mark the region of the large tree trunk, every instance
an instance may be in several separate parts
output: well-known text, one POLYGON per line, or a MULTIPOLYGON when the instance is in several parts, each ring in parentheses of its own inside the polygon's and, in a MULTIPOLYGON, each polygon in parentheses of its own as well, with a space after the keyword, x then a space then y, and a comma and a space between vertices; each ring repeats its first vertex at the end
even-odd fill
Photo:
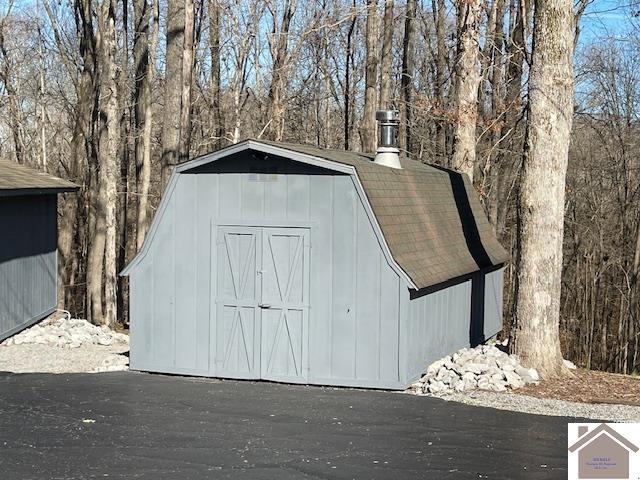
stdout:
POLYGON ((146 0, 134 0, 134 38, 133 51, 135 76, 134 95, 134 145, 136 168, 137 215, 136 216, 136 249, 139 250, 146 233, 146 214, 148 199, 148 180, 145 193, 144 191, 143 177, 151 171, 145 163, 145 140, 144 136, 146 123, 146 112, 150 102, 149 63, 149 17, 148 4, 146 0))
MULTIPOLYGON (((122 12, 121 31, 122 47, 119 52, 120 60, 120 67, 117 71, 117 91, 119 119, 119 149, 118 156, 120 164, 120 178, 117 187, 117 221, 117 244, 116 272, 121 271, 135 254, 135 195, 133 195, 135 186, 135 164, 132 160, 130 145, 132 113, 132 94, 129 58, 130 60, 129 41, 129 0, 122 0, 122 12)), ((128 278, 116 275, 117 287, 117 318, 123 324, 128 324, 129 305, 128 278)))
POLYGON ((492 186, 492 190, 489 208, 489 217, 496 233, 501 236, 504 231, 509 210, 509 200, 514 182, 514 174, 515 166, 520 164, 521 150, 521 140, 516 140, 516 132, 518 121, 521 116, 522 104, 521 98, 522 92, 522 81, 525 46, 524 26, 528 20, 529 0, 519 1, 512 0, 511 17, 515 12, 515 20, 511 29, 505 62, 506 68, 504 110, 504 120, 500 132, 501 144, 495 159, 493 167, 497 179, 496 184, 492 186))
POLYGON ((445 0, 438 0, 433 2, 436 8, 436 34, 437 42, 436 65, 435 86, 434 91, 437 102, 437 107, 436 114, 438 117, 436 124, 436 153, 441 162, 448 164, 446 142, 446 126, 445 113, 447 101, 445 95, 446 57, 447 59, 445 32, 445 0))
POLYGON ((167 9, 165 71, 164 105, 163 110, 162 141, 161 175, 163 188, 166 186, 173 168, 178 162, 180 151, 180 132, 182 89, 182 60, 185 32, 185 0, 169 0, 167 9))
POLYGON ((376 135, 376 125, 375 114, 377 106, 377 70, 378 62, 377 55, 378 33, 378 23, 377 0, 367 0, 366 34, 365 35, 366 39, 365 92, 363 115, 360 127, 360 133, 362 150, 366 152, 375 152, 377 148, 376 135))
MULTIPOLYGON (((136 104, 136 114, 142 127, 136 138, 136 178, 138 198, 137 207, 136 246, 137 250, 141 249, 149 227, 149 218, 148 214, 149 204, 149 192, 151 176, 151 136, 153 123, 151 89, 154 77, 156 52, 159 30, 159 0, 152 0, 151 21, 151 32, 148 43, 143 43, 143 49, 147 45, 146 64, 143 69, 137 62, 137 68, 144 72, 139 89, 139 98, 136 104)), ((145 57, 143 52, 140 59, 145 57)))
MULTIPOLYGON (((97 95, 95 95, 97 70, 96 38, 94 32, 92 10, 92 0, 77 0, 74 4, 77 34, 79 43, 79 53, 82 60, 82 67, 75 83, 77 103, 74 114, 73 133, 71 140, 71 157, 69 163, 69 178, 81 185, 79 192, 73 196, 64 196, 60 205, 60 227, 58 244, 59 259, 59 283, 58 306, 72 310, 76 316, 89 316, 88 306, 84 302, 84 292, 76 289, 76 284, 82 284, 87 271, 82 267, 87 256, 87 233, 89 214, 90 193, 88 187, 88 166, 96 163, 96 151, 93 139, 93 124, 96 113, 95 102, 97 95)), ((56 29, 56 40, 58 48, 62 48, 62 38, 56 29)), ((50 8, 45 1, 48 16, 54 18, 50 8)))
POLYGON ((394 0, 385 0, 384 20, 383 43, 381 59, 380 78, 380 95, 379 104, 382 109, 389 108, 389 104, 391 96, 392 68, 392 57, 391 52, 393 43, 394 23, 394 0))
POLYGON ((105 0, 99 7, 99 50, 100 82, 99 148, 98 153, 99 175, 95 217, 95 229, 91 244, 89 268, 87 278, 90 303, 90 318, 93 323, 115 326, 117 314, 116 305, 116 226, 117 184, 119 175, 118 162, 118 129, 119 123, 116 76, 115 0, 105 0))
POLYGON ((104 292, 105 313, 103 324, 113 328, 117 321, 116 289, 117 275, 116 211, 118 196, 117 188, 119 175, 118 156, 119 130, 120 115, 118 111, 117 85, 116 80, 117 68, 115 59, 117 46, 115 30, 115 13, 117 8, 114 0, 109 0, 104 2, 102 7, 103 27, 101 55, 102 59, 101 78, 101 102, 105 101, 100 110, 106 114, 106 124, 102 129, 106 128, 106 138, 107 144, 103 146, 103 137, 101 133, 100 154, 101 176, 100 183, 104 181, 105 195, 105 227, 104 292))
POLYGON ((345 54, 345 67, 344 90, 344 149, 349 151, 350 147, 351 127, 352 127, 351 118, 352 110, 351 105, 352 101, 351 80, 351 70, 353 61, 352 40, 357 21, 357 14, 355 4, 355 0, 353 0, 353 4, 351 10, 351 22, 347 34, 345 54))
POLYGON ((15 157, 16 161, 21 164, 25 163, 25 145, 23 127, 22 114, 20 104, 20 94, 14 81, 13 62, 6 47, 5 40, 7 25, 5 25, 6 16, 0 23, 0 54, 2 59, 2 63, 0 69, 0 79, 3 83, 8 101, 9 111, 9 115, 7 119, 10 131, 13 137, 15 157))
POLYGON ((415 27, 416 5, 415 0, 407 0, 404 32, 401 83, 401 92, 402 96, 401 105, 401 113, 399 133, 399 145, 401 150, 411 152, 412 144, 412 108, 413 80, 415 65, 415 27))
POLYGON ((480 0, 458 0, 458 23, 459 27, 458 38, 457 58, 455 70, 456 89, 453 144, 452 167, 473 179, 474 169, 476 161, 476 130, 478 106, 478 88, 480 80, 480 74, 478 67, 479 45, 478 47, 481 6, 480 0))
POLYGON ((514 348, 524 364, 537 369, 545 379, 561 375, 564 370, 559 338, 559 324, 564 214, 565 182, 573 112, 573 73, 574 19, 571 0, 535 0, 532 64, 529 81, 529 117, 518 209, 518 242, 520 247, 515 302, 515 329, 514 348))
POLYGON ((186 162, 189 158, 191 139, 191 102, 192 80, 192 72, 194 68, 194 29, 195 25, 194 4, 193 0, 185 0, 185 18, 184 39, 182 55, 181 98, 179 134, 179 152, 178 163, 186 162))
POLYGON ((269 102, 268 119, 267 117, 269 137, 273 140, 278 141, 282 141, 284 133, 284 115, 285 111, 284 100, 284 91, 286 76, 285 68, 287 68, 290 24, 294 14, 296 6, 296 0, 285 0, 283 14, 279 30, 274 17, 273 32, 275 36, 271 43, 271 54, 273 59, 272 76, 268 94, 269 102))
POLYGON ((208 6, 209 22, 209 44, 211 59, 211 73, 210 88, 212 115, 212 132, 213 136, 212 143, 212 148, 220 148, 223 144, 225 132, 223 123, 221 107, 220 58, 220 9, 219 0, 209 0, 208 6))

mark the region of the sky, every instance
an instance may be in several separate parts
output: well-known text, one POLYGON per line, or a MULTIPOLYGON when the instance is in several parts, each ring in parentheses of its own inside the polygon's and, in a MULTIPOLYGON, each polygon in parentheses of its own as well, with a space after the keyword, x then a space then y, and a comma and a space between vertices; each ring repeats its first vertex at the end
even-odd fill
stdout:
POLYGON ((582 19, 581 28, 580 46, 585 46, 598 40, 607 37, 611 38, 620 37, 626 34, 630 31, 631 25, 629 20, 632 13, 640 11, 640 0, 594 0, 587 8, 582 19))

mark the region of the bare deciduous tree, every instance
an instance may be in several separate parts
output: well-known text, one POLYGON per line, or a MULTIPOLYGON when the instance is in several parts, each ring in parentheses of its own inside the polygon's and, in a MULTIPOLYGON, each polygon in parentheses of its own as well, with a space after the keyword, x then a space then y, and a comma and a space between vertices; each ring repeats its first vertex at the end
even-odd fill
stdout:
POLYGON ((383 35, 383 43, 381 59, 380 74, 380 96, 379 103, 380 107, 384 109, 388 108, 391 96, 392 74, 392 49, 394 29, 394 0, 385 0, 383 35))
POLYGON ((411 151, 412 145, 412 114, 413 80, 415 65, 415 28, 416 6, 415 0, 407 0, 403 46, 403 51, 401 81, 401 93, 402 97, 401 106, 401 119, 399 133, 399 145, 401 150, 411 151))
POLYGON ((453 168, 466 174, 473 180, 476 159, 476 130, 478 106, 478 88, 480 81, 480 74, 478 70, 479 40, 479 27, 481 11, 481 0, 460 0, 457 4, 459 32, 455 72, 456 86, 454 103, 455 107, 454 116, 453 151, 451 162, 453 168))
POLYGON ((180 151, 180 129, 182 97, 182 61, 185 33, 185 0, 169 0, 167 9, 166 32, 165 77, 162 137, 162 156, 161 160, 162 168, 162 184, 166 186, 172 169, 178 162, 180 151))
POLYGON ((559 338, 559 326, 564 214, 565 182, 573 113, 573 53, 574 43, 573 6, 571 0, 535 0, 532 64, 529 82, 529 119, 518 207, 520 252, 518 258, 518 270, 515 303, 514 349, 525 364, 536 368, 543 377, 551 378, 562 374, 564 370, 559 338))
POLYGON ((378 35, 378 15, 377 0, 367 0, 366 33, 366 56, 365 79, 365 93, 363 111, 360 127, 360 133, 362 148, 364 152, 375 152, 377 147, 376 136, 376 125, 375 114, 377 105, 378 57, 377 53, 378 35))

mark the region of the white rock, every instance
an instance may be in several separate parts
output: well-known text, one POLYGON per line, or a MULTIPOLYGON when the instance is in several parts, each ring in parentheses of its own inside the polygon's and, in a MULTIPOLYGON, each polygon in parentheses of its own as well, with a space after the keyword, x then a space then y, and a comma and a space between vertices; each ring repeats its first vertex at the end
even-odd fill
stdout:
POLYGON ((563 362, 564 366, 569 369, 577 369, 577 366, 572 362, 566 359, 564 359, 563 362))
POLYGON ((439 381, 432 383, 428 386, 428 389, 429 393, 438 393, 443 391, 447 389, 447 387, 443 382, 439 381))
POLYGON ((507 390, 506 384, 505 383, 501 381, 502 382, 494 382, 490 383, 489 388, 489 390, 498 392, 502 392, 507 390))
POLYGON ((112 344, 113 343, 113 339, 111 336, 105 335, 100 335, 98 338, 97 342, 99 345, 108 346, 112 344))
POLYGON ((491 390, 491 382, 484 378, 482 378, 478 380, 478 382, 477 387, 482 390, 491 390))
POLYGON ((522 387, 524 383, 521 377, 514 372, 512 371, 505 371, 504 374, 506 381, 508 386, 515 389, 522 387))
POLYGON ((530 369, 520 366, 515 367, 515 373, 519 375, 526 384, 535 383, 539 380, 539 376, 536 370, 532 368, 530 369))
POLYGON ((485 363, 468 363, 464 365, 464 370, 476 374, 480 374, 487 370, 490 367, 485 363))
POLYGON ((437 373, 435 377, 438 380, 442 380, 447 377, 449 371, 445 366, 441 366, 437 373))
POLYGON ((434 362, 427 367, 427 375, 434 374, 436 374, 444 364, 444 361, 445 360, 441 359, 434 362))

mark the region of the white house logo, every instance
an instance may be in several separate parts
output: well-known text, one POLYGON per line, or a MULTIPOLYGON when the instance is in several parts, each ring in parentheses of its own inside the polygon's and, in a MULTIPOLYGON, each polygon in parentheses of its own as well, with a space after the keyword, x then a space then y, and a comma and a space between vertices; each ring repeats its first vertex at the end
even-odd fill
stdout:
POLYGON ((635 423, 619 424, 582 424, 572 423, 568 425, 569 455, 568 477, 570 480, 611 479, 640 480, 640 455, 638 454, 640 442, 640 424, 635 423))

